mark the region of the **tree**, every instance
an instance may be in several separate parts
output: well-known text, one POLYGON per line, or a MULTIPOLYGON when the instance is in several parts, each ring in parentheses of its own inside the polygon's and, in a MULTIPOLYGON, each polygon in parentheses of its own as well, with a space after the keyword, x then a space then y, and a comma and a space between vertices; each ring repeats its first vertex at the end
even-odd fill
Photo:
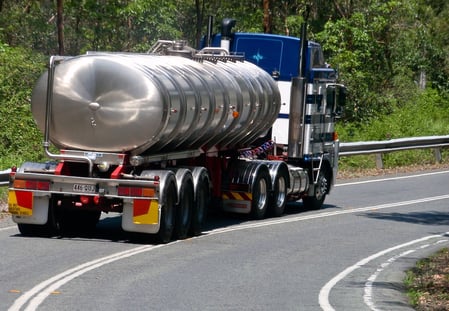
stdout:
POLYGON ((63 14, 63 0, 57 0, 57 25, 58 41, 59 51, 59 55, 64 55, 64 33, 63 14))

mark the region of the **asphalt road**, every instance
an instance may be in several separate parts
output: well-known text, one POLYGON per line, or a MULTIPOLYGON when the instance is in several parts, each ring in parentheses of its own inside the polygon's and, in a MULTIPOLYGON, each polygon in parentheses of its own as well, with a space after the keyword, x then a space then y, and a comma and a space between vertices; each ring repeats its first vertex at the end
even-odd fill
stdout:
POLYGON ((449 171, 434 171, 414 175, 341 182, 328 197, 324 209, 317 211, 303 211, 300 203, 289 205, 286 216, 259 221, 247 221, 245 217, 216 215, 211 217, 207 230, 202 236, 165 245, 157 245, 121 231, 118 216, 111 215, 100 222, 96 231, 90 235, 59 238, 23 238, 7 218, 0 220, 0 310, 253 310, 411 310, 403 291, 402 281, 405 269, 413 265, 415 261, 443 247, 449 247, 449 171))

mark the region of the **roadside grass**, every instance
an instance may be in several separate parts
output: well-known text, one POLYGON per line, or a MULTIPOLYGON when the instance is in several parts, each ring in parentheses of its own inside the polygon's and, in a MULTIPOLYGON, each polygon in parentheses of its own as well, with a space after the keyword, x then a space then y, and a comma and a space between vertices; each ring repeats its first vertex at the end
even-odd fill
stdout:
POLYGON ((407 289, 407 294, 411 304, 417 311, 445 311, 449 310, 449 248, 443 248, 432 256, 418 261, 416 266, 406 272, 406 276, 404 283, 407 289))

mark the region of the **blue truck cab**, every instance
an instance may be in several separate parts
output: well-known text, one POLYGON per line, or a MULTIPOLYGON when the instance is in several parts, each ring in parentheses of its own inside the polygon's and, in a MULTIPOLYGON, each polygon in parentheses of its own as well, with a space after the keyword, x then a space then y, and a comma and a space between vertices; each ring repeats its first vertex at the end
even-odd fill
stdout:
MULTIPOLYGON (((245 60, 255 64, 262 68, 278 80, 281 81, 291 81, 292 78, 299 75, 298 69, 299 67, 301 38, 280 35, 257 33, 232 33, 229 38, 229 53, 244 54, 245 60)), ((335 80, 335 70, 331 68, 326 64, 321 47, 318 43, 309 40, 306 58, 306 66, 305 70, 307 81, 312 81, 315 79, 324 79, 335 80)), ((210 47, 220 47, 222 43, 223 34, 216 34, 211 39, 210 47)))

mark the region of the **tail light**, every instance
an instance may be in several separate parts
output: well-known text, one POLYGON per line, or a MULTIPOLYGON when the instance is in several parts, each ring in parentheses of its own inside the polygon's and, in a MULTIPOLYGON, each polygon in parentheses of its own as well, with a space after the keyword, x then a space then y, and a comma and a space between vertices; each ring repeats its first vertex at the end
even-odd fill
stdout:
POLYGON ((135 187, 119 186, 117 190, 118 195, 120 196, 141 197, 154 197, 155 193, 155 188, 135 187))
POLYGON ((35 190, 44 191, 49 191, 50 189, 50 182, 48 181, 25 180, 16 180, 18 179, 14 180, 13 187, 19 189, 35 190))
POLYGON ((90 203, 91 199, 91 197, 87 196, 80 196, 80 200, 83 205, 88 205, 90 203))

